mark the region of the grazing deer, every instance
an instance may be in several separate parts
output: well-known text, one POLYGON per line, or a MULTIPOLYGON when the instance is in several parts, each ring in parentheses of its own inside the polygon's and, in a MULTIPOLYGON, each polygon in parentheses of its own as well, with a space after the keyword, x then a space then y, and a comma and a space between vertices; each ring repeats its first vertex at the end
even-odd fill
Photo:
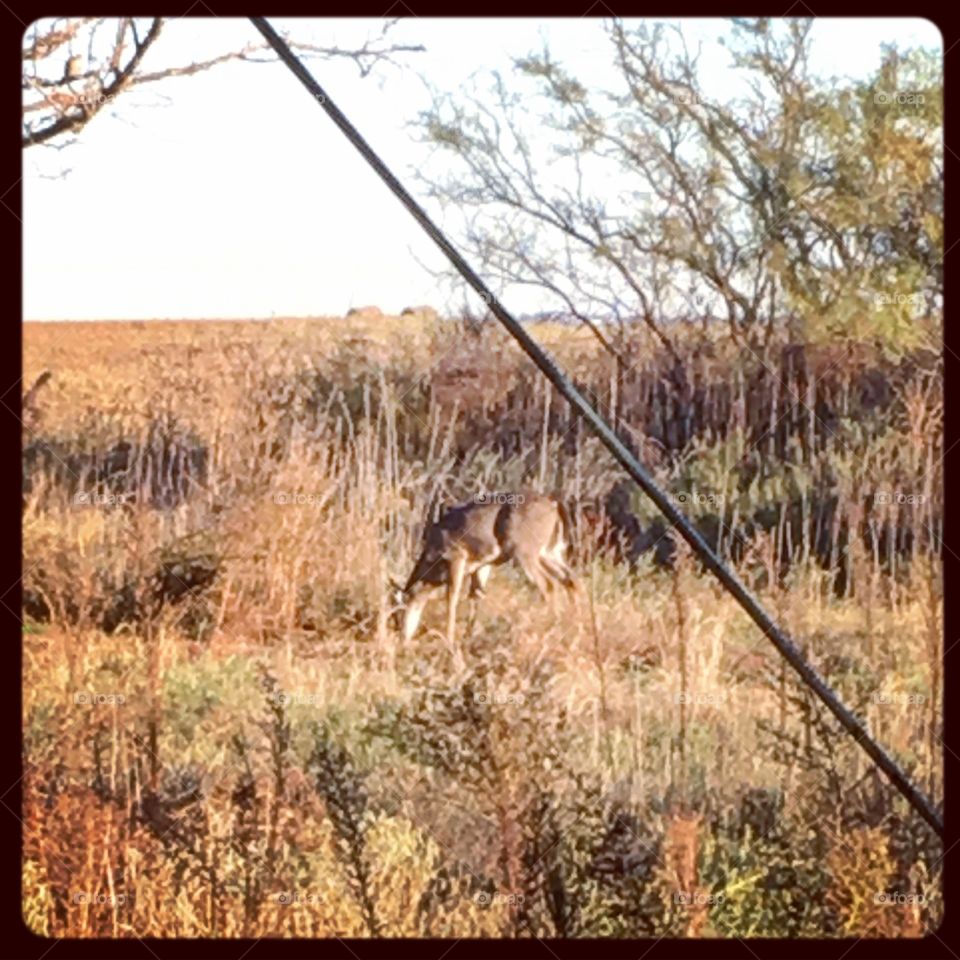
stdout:
POLYGON ((446 584, 448 601, 448 641, 453 645, 457 606, 465 578, 470 577, 470 597, 474 598, 482 595, 492 567, 514 559, 545 599, 558 582, 572 593, 577 586, 565 558, 569 543, 569 521, 564 507, 552 498, 539 495, 512 495, 450 507, 426 532, 422 551, 402 592, 405 605, 403 632, 407 641, 416 633, 425 604, 446 584))

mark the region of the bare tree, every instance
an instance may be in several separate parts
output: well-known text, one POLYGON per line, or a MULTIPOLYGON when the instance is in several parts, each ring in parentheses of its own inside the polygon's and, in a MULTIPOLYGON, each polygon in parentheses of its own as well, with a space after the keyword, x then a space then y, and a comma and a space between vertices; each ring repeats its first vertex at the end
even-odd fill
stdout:
MULTIPOLYGON (((24 35, 22 57, 23 121, 22 141, 24 148, 44 144, 64 145, 119 96, 133 88, 175 77, 185 77, 236 60, 267 62, 275 59, 264 43, 258 41, 207 59, 172 65, 153 71, 144 68, 145 55, 158 43, 166 22, 163 18, 47 18, 32 23, 24 35)), ((364 77, 378 64, 392 61, 397 55, 423 51, 421 46, 388 44, 387 35, 395 21, 384 21, 379 33, 354 50, 287 40, 305 58, 346 58, 354 61, 364 77)))

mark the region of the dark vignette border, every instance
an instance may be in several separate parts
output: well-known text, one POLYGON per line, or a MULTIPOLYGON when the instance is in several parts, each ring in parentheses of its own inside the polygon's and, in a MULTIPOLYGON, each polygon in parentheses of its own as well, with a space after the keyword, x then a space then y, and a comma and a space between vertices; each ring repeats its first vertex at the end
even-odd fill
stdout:
MULTIPOLYGON (((822 960, 911 957, 960 959, 960 918, 946 909, 942 928, 921 940, 555 940, 538 941, 444 940, 185 940, 163 939, 81 940, 36 937, 26 926, 21 915, 21 791, 19 782, 1 798, 0 831, 7 852, 0 862, 0 927, 3 931, 2 954, 17 959, 202 957, 229 960, 327 955, 362 960, 396 951, 410 951, 429 960, 514 951, 546 958, 603 957, 647 960, 668 957, 760 959, 816 956, 822 960)), ((0 154, 0 233, 8 262, 18 268, 16 307, 5 323, 12 340, 0 356, 0 389, 18 383, 22 373, 22 158, 20 154, 20 42, 25 25, 52 12, 30 0, 0 1, 0 20, 5 23, 0 60, 0 110, 9 147, 0 154)), ((614 0, 563 0, 549 4, 530 0, 520 6, 486 2, 456 9, 456 15, 491 16, 724 16, 737 15, 808 16, 817 14, 805 0, 793 0, 782 8, 753 2, 712 6, 697 0, 641 5, 614 0)), ((8 593, 10 609, 19 610, 21 602, 22 545, 20 531, 19 417, 0 409, 0 430, 13 467, 0 475, 0 505, 8 523, 5 549, 0 556, 2 582, 18 584, 8 593)), ((951 60, 960 57, 960 23, 932 2, 919 9, 882 0, 868 4, 845 0, 825 11, 830 16, 923 16, 935 23, 943 35, 945 89, 950 92, 951 60)), ((6 625, 5 669, 0 672, 0 706, 7 730, 21 730, 21 654, 19 622, 2 606, 0 616, 6 625)), ((281 14, 232 3, 211 5, 205 0, 181 0, 180 6, 159 11, 118 9, 111 3, 95 12, 99 15, 157 14, 197 17, 281 16, 318 16, 317 7, 288 2, 281 14)), ((452 11, 430 0, 363 0, 323 7, 324 16, 449 16, 452 11)), ((945 470, 950 477, 958 433, 951 373, 960 374, 960 332, 945 321, 945 381, 947 401, 945 470)), ((948 808, 945 813, 944 903, 952 902, 954 891, 953 847, 960 842, 960 831, 948 808)), ((22 773, 21 737, 7 736, 0 741, 3 775, 15 781, 22 773)), ((960 139, 953 136, 949 95, 946 96, 945 169, 952 178, 960 165, 960 139)), ((960 753, 948 748, 944 754, 946 798, 952 798, 960 782, 960 753)), ((947 640, 958 636, 957 600, 945 589, 944 621, 947 640)), ((946 189, 946 256, 956 242, 954 190, 946 189)), ((944 696, 945 744, 958 744, 957 715, 944 696)), ((946 542, 960 542, 956 511, 946 510, 946 542)), ((944 557, 944 574, 949 583, 958 565, 949 550, 944 557)), ((11 390, 6 402, 19 415, 21 390, 11 390)), ((945 692, 950 683, 950 662, 945 662, 945 692)), ((954 285, 948 270, 946 303, 954 285)))

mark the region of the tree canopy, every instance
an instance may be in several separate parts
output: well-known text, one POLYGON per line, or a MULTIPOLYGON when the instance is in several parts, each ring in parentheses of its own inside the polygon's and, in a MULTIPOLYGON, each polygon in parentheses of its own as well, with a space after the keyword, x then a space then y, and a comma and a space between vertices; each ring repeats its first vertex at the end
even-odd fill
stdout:
POLYGON ((776 335, 808 340, 850 338, 899 351, 938 344, 942 294, 942 76, 939 55, 933 51, 884 49, 874 75, 860 80, 817 77, 810 68, 811 19, 732 21, 723 43, 744 94, 724 99, 710 94, 711 74, 699 68, 700 51, 690 51, 682 27, 614 20, 604 25, 618 83, 602 90, 553 57, 547 48, 514 61, 512 76, 492 75, 490 91, 441 93, 418 121, 422 136, 455 162, 420 173, 432 196, 463 211, 463 238, 498 281, 541 287, 575 316, 644 322, 669 347, 672 326, 680 317, 722 322, 735 342, 759 350, 776 335))

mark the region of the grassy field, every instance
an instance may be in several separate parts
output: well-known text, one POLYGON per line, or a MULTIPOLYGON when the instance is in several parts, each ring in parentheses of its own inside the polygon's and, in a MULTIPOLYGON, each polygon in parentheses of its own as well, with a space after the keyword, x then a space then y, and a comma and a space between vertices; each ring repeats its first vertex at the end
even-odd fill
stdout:
MULTIPOLYGON (((734 602, 681 549, 672 568, 617 563, 578 521, 579 599, 543 606, 515 568, 500 569, 476 610, 464 601, 455 650, 442 633, 443 603, 428 608, 425 626, 409 645, 396 635, 393 581, 409 573, 431 503, 523 488, 564 494, 578 514, 616 479, 616 469, 595 441, 555 428, 549 392, 495 331, 470 338, 459 325, 389 317, 361 322, 339 319, 26 325, 24 391, 44 369, 53 375, 25 413, 25 443, 38 449, 24 493, 24 915, 31 929, 48 936, 539 936, 627 937, 922 936, 942 920, 940 844, 792 676, 734 602), (507 416, 502 397, 545 407, 543 431, 512 457, 462 437, 465 411, 481 408, 495 430, 507 416), (160 454, 139 459, 137 495, 130 495, 131 458, 113 473, 105 467, 120 445, 146 439, 160 454)), ((936 559, 918 555, 894 577, 868 576, 839 597, 829 571, 811 560, 775 576, 761 536, 739 571, 848 703, 931 796, 941 797, 941 569, 936 559)), ((600 354, 588 331, 542 324, 531 331, 584 376, 600 354)))

